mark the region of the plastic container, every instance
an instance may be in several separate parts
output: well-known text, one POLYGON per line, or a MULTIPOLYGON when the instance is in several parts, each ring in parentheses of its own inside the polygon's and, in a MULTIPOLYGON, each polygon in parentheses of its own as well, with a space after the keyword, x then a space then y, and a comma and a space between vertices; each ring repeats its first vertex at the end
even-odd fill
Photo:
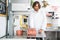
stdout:
POLYGON ((17 30, 16 33, 17 36, 22 36, 23 35, 23 31, 21 30, 17 30))
POLYGON ((30 29, 28 29, 27 35, 30 36, 36 36, 36 29, 34 28, 30 29))

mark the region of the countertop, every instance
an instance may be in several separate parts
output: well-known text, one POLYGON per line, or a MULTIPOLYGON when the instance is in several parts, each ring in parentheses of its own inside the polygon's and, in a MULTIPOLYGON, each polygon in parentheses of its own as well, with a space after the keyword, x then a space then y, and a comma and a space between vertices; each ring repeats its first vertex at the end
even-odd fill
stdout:
POLYGON ((57 29, 51 29, 49 28, 44 31, 60 31, 60 29, 55 28, 57 29))

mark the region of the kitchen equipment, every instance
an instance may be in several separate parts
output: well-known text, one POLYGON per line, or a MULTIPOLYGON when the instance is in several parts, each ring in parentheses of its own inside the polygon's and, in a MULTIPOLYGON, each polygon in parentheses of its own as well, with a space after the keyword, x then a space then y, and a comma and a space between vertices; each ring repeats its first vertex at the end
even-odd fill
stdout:
POLYGON ((54 16, 54 12, 48 12, 48 13, 53 15, 49 16, 47 17, 50 17, 54 16))
POLYGON ((58 27, 60 27, 60 12, 55 12, 54 18, 53 21, 53 26, 58 27))
POLYGON ((23 20, 24 24, 28 24, 28 16, 24 15, 23 16, 23 20))
POLYGON ((26 15, 15 15, 12 17, 14 18, 13 21, 14 26, 13 24, 14 28, 14 35, 16 35, 16 31, 18 30, 22 30, 26 31, 28 28, 28 20, 26 15))
POLYGON ((21 15, 20 18, 20 22, 21 28, 26 29, 28 28, 28 16, 24 15, 21 15))
POLYGON ((0 16, 0 37, 2 37, 6 35, 6 17, 4 16, 5 17, 0 16))
POLYGON ((53 23, 54 13, 52 10, 51 12, 47 12, 51 15, 49 16, 47 16, 47 28, 52 28, 53 27, 53 23))
MULTIPOLYGON (((20 30, 22 30, 25 31, 25 30, 22 29, 25 29, 25 28, 22 28, 22 25, 24 25, 28 23, 26 22, 27 20, 23 18, 22 18, 22 15, 28 15, 29 14, 29 10, 30 10, 30 0, 9 0, 10 2, 9 3, 10 6, 9 6, 9 9, 8 10, 9 10, 9 14, 10 16, 9 16, 9 23, 10 23, 9 29, 11 29, 11 30, 9 30, 9 36, 15 36, 13 35, 13 31, 17 32, 15 30, 16 30, 15 27, 20 27, 20 30), (15 18, 15 22, 14 22, 14 17, 13 16, 16 16, 17 14, 18 18, 17 17, 15 18), (16 26, 14 27, 14 26, 16 26), (17 18, 17 19, 16 19, 17 18), (14 29, 15 29, 15 30, 14 29)), ((18 29, 18 28, 17 29, 18 29)), ((27 30, 26 31, 27 31, 27 30)))

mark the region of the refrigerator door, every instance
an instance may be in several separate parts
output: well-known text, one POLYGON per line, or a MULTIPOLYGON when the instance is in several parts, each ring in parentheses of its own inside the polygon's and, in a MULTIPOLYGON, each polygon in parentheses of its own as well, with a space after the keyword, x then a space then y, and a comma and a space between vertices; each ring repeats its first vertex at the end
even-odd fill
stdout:
POLYGON ((6 35, 6 17, 0 17, 0 37, 1 37, 6 35))

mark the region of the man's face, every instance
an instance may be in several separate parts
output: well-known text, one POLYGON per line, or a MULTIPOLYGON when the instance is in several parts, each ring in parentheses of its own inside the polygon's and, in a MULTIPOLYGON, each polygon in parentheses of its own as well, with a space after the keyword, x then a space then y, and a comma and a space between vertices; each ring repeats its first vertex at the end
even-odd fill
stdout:
POLYGON ((34 10, 37 11, 39 10, 39 7, 37 3, 35 7, 34 5, 34 10))

